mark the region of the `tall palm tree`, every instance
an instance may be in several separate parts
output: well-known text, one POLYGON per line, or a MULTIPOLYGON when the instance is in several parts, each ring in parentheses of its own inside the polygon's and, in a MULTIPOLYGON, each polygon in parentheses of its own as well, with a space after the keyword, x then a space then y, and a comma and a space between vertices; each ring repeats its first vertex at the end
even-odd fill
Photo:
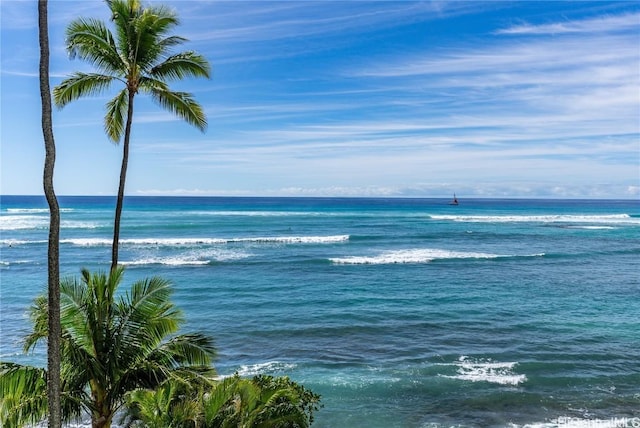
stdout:
MULTIPOLYGON (((122 279, 123 269, 119 266, 108 274, 82 271, 81 279, 66 279, 61 282, 62 364, 62 416, 67 421, 90 413, 93 428, 110 427, 115 413, 126 404, 127 394, 140 388, 154 389, 169 379, 185 381, 214 375, 211 363, 216 354, 211 338, 201 334, 176 335, 182 320, 181 314, 170 301, 171 287, 167 281, 157 277, 136 281, 127 293, 118 293, 117 289, 122 279)), ((43 369, 27 367, 3 362, 0 366, 0 426, 20 426, 42 420, 46 414, 45 374, 43 369)), ((34 331, 25 339, 25 353, 47 336, 47 312, 46 297, 38 297, 30 312, 34 331)))
POLYGON ((49 57, 48 18, 48 5, 47 0, 38 0, 40 58, 39 69, 40 89, 42 108, 42 127, 45 150, 45 161, 43 173, 43 182, 44 192, 49 206, 50 218, 48 245, 48 334, 48 380, 47 385, 49 409, 49 428, 61 428, 60 388, 60 345, 61 329, 60 324, 59 245, 60 211, 53 183, 53 178, 56 153, 55 143, 52 126, 52 116, 51 95, 49 81, 49 57))
POLYGON ((172 54, 170 49, 185 42, 185 38, 168 34, 179 22, 175 13, 163 6, 143 7, 139 0, 105 0, 111 11, 115 30, 115 35, 99 20, 81 18, 73 21, 67 28, 67 49, 72 56, 78 56, 94 65, 98 72, 92 73, 76 72, 54 89, 54 102, 60 107, 84 96, 102 94, 114 83, 121 83, 124 87, 108 102, 104 125, 106 133, 113 142, 117 143, 123 138, 123 155, 115 214, 111 270, 118 265, 118 246, 134 107, 134 97, 140 92, 148 94, 158 104, 202 131, 206 130, 207 122, 202 108, 189 93, 169 90, 168 82, 188 77, 210 77, 210 65, 203 56, 191 51, 172 54))

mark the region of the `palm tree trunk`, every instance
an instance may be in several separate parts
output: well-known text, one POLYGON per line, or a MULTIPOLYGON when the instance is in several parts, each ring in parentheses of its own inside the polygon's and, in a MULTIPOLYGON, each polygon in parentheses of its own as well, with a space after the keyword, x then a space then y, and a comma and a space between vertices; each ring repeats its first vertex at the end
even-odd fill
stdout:
POLYGON ((129 89, 128 92, 128 105, 127 120, 125 130, 123 146, 123 155, 120 176, 119 186, 116 205, 114 225, 114 232, 112 246, 112 261, 110 270, 112 273, 118 264, 119 239, 121 216, 123 205, 127 169, 128 163, 130 138, 133 113, 133 102, 135 94, 135 90, 129 89))
POLYGON ((108 414, 101 415, 98 417, 93 419, 92 422, 92 428, 110 428, 112 423, 113 415, 110 413, 106 413, 108 414))
POLYGON ((103 408, 99 414, 95 414, 92 419, 92 428, 110 428, 112 423, 113 414, 110 410, 103 408))
POLYGON ((61 337, 60 314, 59 248, 59 230, 60 220, 59 207, 53 184, 53 177, 55 161, 55 143, 52 127, 51 98, 49 82, 49 46, 48 31, 47 0, 38 0, 40 59, 39 71, 42 108, 42 128, 45 147, 45 161, 43 175, 43 187, 50 211, 50 220, 48 244, 48 347, 47 391, 49 415, 48 428, 61 428, 60 377, 60 345, 61 337))

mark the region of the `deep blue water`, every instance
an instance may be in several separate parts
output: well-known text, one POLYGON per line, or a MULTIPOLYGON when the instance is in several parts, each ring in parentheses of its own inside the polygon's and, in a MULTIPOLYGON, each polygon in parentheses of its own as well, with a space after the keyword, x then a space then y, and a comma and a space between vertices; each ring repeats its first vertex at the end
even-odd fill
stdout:
MULTIPOLYGON (((185 312, 185 330, 201 330, 215 336, 220 355, 216 365, 220 373, 287 375, 322 395, 324 407, 317 415, 315 427, 429 427, 598 426, 640 426, 640 201, 599 200, 464 200, 456 207, 441 199, 245 198, 202 198, 130 197, 125 202, 120 259, 127 266, 126 283, 152 274, 166 277, 175 284, 174 302, 185 312)), ((45 361, 44 349, 22 356, 20 340, 29 330, 25 309, 45 287, 48 213, 43 197, 0 197, 0 359, 40 365, 45 361)), ((109 270, 114 197, 63 197, 61 265, 62 275, 77 275, 81 267, 109 270)))

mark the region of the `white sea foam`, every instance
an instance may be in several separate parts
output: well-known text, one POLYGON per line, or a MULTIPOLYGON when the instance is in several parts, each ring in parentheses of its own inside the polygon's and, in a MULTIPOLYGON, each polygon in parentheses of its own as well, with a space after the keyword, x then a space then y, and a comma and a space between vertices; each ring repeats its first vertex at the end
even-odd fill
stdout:
POLYGON ((554 223, 584 223, 601 224, 599 223, 629 224, 640 225, 640 218, 634 218, 627 214, 603 214, 601 215, 430 215, 430 218, 436 220, 445 220, 461 222, 500 223, 527 222, 554 223))
POLYGON ((304 216, 333 216, 337 213, 325 212, 297 211, 260 211, 252 210, 254 211, 228 210, 219 210, 217 211, 193 211, 189 212, 190 215, 213 216, 232 216, 263 217, 281 217, 304 216))
POLYGON ((228 242, 254 242, 267 243, 271 242, 276 243, 309 243, 318 244, 331 243, 344 242, 349 240, 349 235, 335 235, 333 236, 295 236, 273 237, 263 237, 245 238, 229 239, 228 242))
POLYGON ((314 382, 327 385, 334 387, 344 387, 352 389, 359 389, 374 385, 388 385, 402 383, 402 377, 395 375, 393 371, 385 370, 378 367, 368 367, 360 369, 345 371, 338 371, 330 369, 319 373, 318 378, 314 382))
MULTIPOLYGON (((241 243, 268 243, 291 244, 326 244, 344 242, 349 241, 349 235, 335 235, 331 236, 289 236, 226 238, 143 238, 121 239, 119 244, 130 246, 138 246, 179 247, 212 246, 224 244, 241 243)), ((111 246, 113 240, 106 238, 72 238, 60 240, 61 244, 64 244, 87 247, 102 246, 111 246)), ((0 240, 0 245, 5 246, 14 246, 32 244, 39 244, 46 243, 46 240, 6 240, 0 240)))
POLYGON ((138 259, 130 261, 123 261, 122 264, 135 266, 144 265, 190 266, 207 265, 213 262, 223 262, 243 259, 249 257, 251 254, 241 251, 230 251, 225 249, 215 248, 210 248, 206 249, 191 251, 184 253, 165 257, 159 256, 150 256, 142 257, 138 259))
POLYGON ((243 259, 251 256, 251 254, 241 250, 222 247, 207 247, 190 250, 177 254, 166 256, 159 255, 146 252, 137 259, 123 262, 124 265, 134 265, 132 266, 147 265, 190 266, 207 265, 216 262, 225 262, 243 259))
MULTIPOLYGON (((175 247, 186 246, 207 245, 222 244, 227 243, 227 240, 221 239, 195 238, 140 238, 136 239, 122 239, 119 241, 121 245, 140 246, 168 246, 175 247)), ((111 246, 113 240, 102 238, 76 238, 61 240, 61 243, 79 246, 111 246)))
POLYGON ((276 361, 270 361, 268 362, 260 363, 248 365, 242 365, 237 371, 238 374, 245 377, 258 375, 261 374, 272 374, 286 372, 290 371, 296 368, 296 364, 292 363, 287 363, 276 361))
POLYGON ((386 251, 374 256, 350 256, 330 259, 333 263, 340 264, 392 264, 415 263, 426 263, 438 259, 468 259, 472 258, 479 259, 491 259, 505 256, 487 253, 453 251, 442 249, 407 249, 401 250, 386 251))
POLYGON ((45 216, 23 215, 4 215, 0 217, 0 230, 13 230, 36 229, 40 229, 47 228, 49 224, 49 219, 45 216))
POLYGON ((208 260, 200 260, 187 257, 178 257, 156 258, 146 258, 133 261, 123 261, 119 263, 127 266, 152 265, 184 266, 193 265, 206 265, 211 262, 208 260))
POLYGON ((64 229, 95 229, 106 225, 105 223, 89 222, 85 221, 81 221, 61 220, 60 227, 64 229))
POLYGON ((610 226, 590 226, 586 225, 584 226, 569 226, 568 228, 572 229, 576 229, 595 230, 612 230, 617 228, 610 226))
POLYGON ((64 239, 60 240, 60 244, 69 244, 79 246, 110 246, 112 242, 110 239, 92 238, 77 238, 73 239, 64 239))
POLYGON ((634 427, 640 427, 640 417, 612 417, 608 419, 588 419, 576 417, 563 416, 545 422, 533 423, 522 425, 510 424, 509 428, 611 428, 634 427))
MULTIPOLYGON (((0 230, 14 230, 37 229, 47 229, 49 226, 49 216, 24 215, 4 215, 0 217, 0 230)), ((70 229, 94 229, 102 226, 98 223, 82 221, 68 220, 62 220, 60 226, 61 228, 70 229)))
POLYGON ((444 377, 475 382, 486 382, 495 383, 503 385, 518 385, 526 381, 526 375, 522 374, 515 374, 514 369, 517 364, 516 362, 498 362, 488 359, 474 359, 467 356, 461 356, 455 364, 457 367, 457 375, 441 375, 444 377))
MULTIPOLYGON (((8 208, 6 211, 10 213, 49 213, 49 209, 47 208, 8 208)), ((60 212, 71 212, 75 210, 72 208, 59 208, 60 212)))
POLYGON ((0 261, 0 266, 9 266, 14 265, 29 264, 34 262, 31 260, 14 260, 10 262, 6 261, 0 261))
MULTIPOLYGON (((221 238, 144 238, 124 239, 120 240, 120 245, 141 246, 156 246, 179 247, 206 246, 234 243, 281 243, 290 244, 301 243, 306 244, 313 243, 318 244, 344 242, 349 240, 349 235, 337 235, 333 236, 285 236, 263 237, 221 238)), ((110 246, 112 242, 110 239, 94 238, 79 238, 75 239, 65 239, 60 241, 64 244, 70 244, 80 246, 110 246)))
POLYGON ((45 244, 49 241, 45 240, 22 240, 6 239, 4 240, 0 240, 0 246, 5 247, 13 247, 22 245, 35 244, 45 244))

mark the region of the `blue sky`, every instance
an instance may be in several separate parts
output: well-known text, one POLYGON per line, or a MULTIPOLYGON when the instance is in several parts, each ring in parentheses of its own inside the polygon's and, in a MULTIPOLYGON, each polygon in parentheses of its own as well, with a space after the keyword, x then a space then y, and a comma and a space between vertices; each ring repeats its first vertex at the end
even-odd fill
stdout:
MULTIPOLYGON (((176 32, 190 40, 181 50, 192 49, 206 56, 213 66, 213 79, 178 82, 173 88, 192 92, 207 112, 208 131, 204 134, 176 119, 143 97, 137 97, 127 187, 127 195, 357 196, 449 197, 454 192, 464 197, 640 198, 640 2, 622 2, 340 1, 171 1, 158 2, 174 8, 182 21, 176 32)), ((35 1, 1 0, 1 23, 1 194, 40 194, 43 158, 38 81, 37 11, 35 1)), ((63 195, 115 195, 122 149, 108 141, 102 130, 104 106, 116 89, 103 96, 80 100, 54 113, 54 129, 58 153, 55 176, 56 192, 63 195)), ((93 17, 108 21, 108 9, 102 1, 49 0, 52 86, 75 70, 91 70, 82 60, 70 60, 64 49, 64 29, 77 16, 93 17)))

